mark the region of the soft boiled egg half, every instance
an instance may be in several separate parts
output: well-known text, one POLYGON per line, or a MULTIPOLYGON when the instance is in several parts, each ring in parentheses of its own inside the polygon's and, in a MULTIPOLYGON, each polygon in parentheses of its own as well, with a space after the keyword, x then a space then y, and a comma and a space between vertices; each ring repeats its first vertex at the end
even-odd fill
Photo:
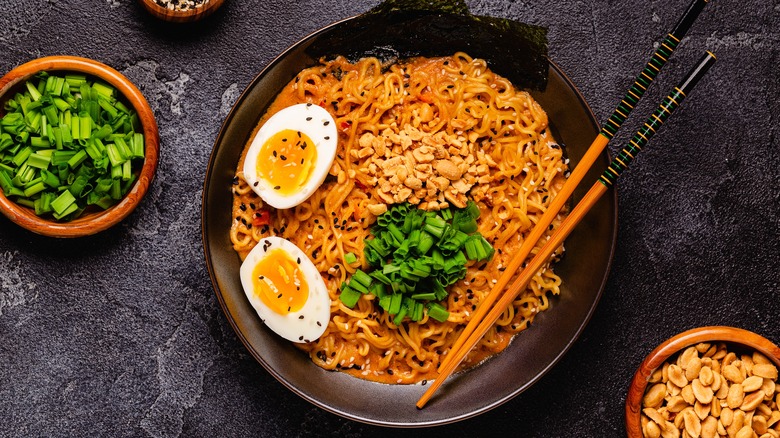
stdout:
POLYGON ((330 114, 320 106, 308 103, 292 105, 274 114, 258 131, 247 152, 243 169, 244 179, 267 204, 279 209, 291 208, 305 201, 322 183, 327 175, 336 154, 337 138, 337 131, 334 120, 330 114))
POLYGON ((240 277, 245 294, 263 322, 271 329, 284 338, 294 342, 301 343, 313 341, 320 337, 326 329, 330 315, 330 300, 326 286, 322 277, 306 254, 290 241, 273 236, 264 238, 251 250, 240 267, 240 277))

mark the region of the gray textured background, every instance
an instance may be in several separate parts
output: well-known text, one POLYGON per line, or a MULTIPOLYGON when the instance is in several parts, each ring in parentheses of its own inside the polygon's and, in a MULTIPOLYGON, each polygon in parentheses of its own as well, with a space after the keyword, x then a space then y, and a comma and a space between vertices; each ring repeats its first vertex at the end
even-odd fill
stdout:
MULTIPOLYGON (((334 21, 363 12, 378 1, 309 0, 289 3, 279 0, 230 0, 213 16, 196 26, 175 26, 155 20, 133 0, 0 0, 0 73, 42 55, 69 54, 94 58, 118 69, 138 85, 151 104, 161 128, 161 158, 156 179, 142 205, 120 225, 95 237, 62 241, 35 236, 0 217, 0 436, 347 436, 419 434, 411 431, 391 431, 346 420, 316 408, 284 388, 247 354, 219 308, 206 271, 200 235, 200 201, 205 167, 219 127, 240 92, 273 57, 303 36, 334 21)), ((721 324, 747 328, 780 343, 780 276, 778 144, 778 58, 780 42, 780 3, 776 0, 712 0, 615 144, 613 152, 706 48, 720 57, 713 70, 619 183, 619 231, 615 261, 602 301, 582 336, 555 368, 530 389, 504 405, 473 419, 424 431, 431 436, 467 437, 490 433, 535 437, 618 437, 624 435, 623 408, 627 384, 643 357, 663 339, 694 326, 721 324)), ((651 46, 671 28, 688 1, 484 1, 468 1, 474 13, 512 18, 549 27, 550 54, 579 87, 601 122, 605 120, 652 51, 651 46)))

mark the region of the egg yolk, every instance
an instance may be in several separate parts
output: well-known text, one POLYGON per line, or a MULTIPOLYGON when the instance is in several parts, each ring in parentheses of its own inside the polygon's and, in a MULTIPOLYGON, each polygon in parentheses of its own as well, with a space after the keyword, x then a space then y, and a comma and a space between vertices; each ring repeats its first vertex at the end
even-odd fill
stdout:
POLYGON ((257 172, 258 176, 268 182, 273 189, 283 195, 289 195, 298 191, 307 181, 314 168, 316 157, 316 149, 312 140, 302 132, 290 129, 285 129, 273 135, 260 149, 257 162, 257 172))
POLYGON ((253 268, 253 281, 254 289, 264 304, 277 313, 283 315, 300 310, 307 300, 309 292, 308 285, 299 264, 300 260, 293 260, 287 251, 280 249, 273 249, 253 268))

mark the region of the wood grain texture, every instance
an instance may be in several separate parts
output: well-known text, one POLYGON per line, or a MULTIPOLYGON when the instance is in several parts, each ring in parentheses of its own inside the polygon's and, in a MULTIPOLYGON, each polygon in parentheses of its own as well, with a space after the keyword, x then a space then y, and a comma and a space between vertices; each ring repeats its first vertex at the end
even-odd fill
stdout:
POLYGON ((642 400, 650 377, 654 371, 665 362, 668 358, 690 346, 703 342, 710 342, 717 341, 729 343, 757 350, 766 356, 780 368, 780 348, 767 339, 753 332, 738 328, 723 326, 707 326, 689 330, 679 334, 663 342, 646 357, 639 367, 630 384, 626 401, 625 412, 626 431, 629 438, 642 438, 642 434, 640 418, 642 400))
POLYGON ((33 209, 19 205, 9 199, 0 191, 0 211, 13 222, 33 232, 46 236, 68 238, 87 236, 103 231, 118 223, 133 211, 146 193, 155 175, 159 153, 159 137, 158 128, 154 115, 145 98, 138 88, 123 75, 111 67, 90 59, 68 56, 50 56, 33 60, 16 67, 0 79, 0 102, 4 102, 11 93, 15 92, 16 86, 22 84, 29 78, 41 71, 65 73, 66 72, 80 72, 99 78, 115 87, 133 107, 137 113, 142 126, 145 142, 145 157, 138 179, 131 190, 119 203, 104 211, 88 212, 76 219, 68 222, 59 222, 37 216, 33 209))
POLYGON ((153 0, 139 0, 144 7, 153 15, 158 18, 167 21, 181 23, 196 21, 204 18, 218 9, 225 0, 208 0, 204 5, 191 9, 183 11, 171 10, 161 6, 153 0))

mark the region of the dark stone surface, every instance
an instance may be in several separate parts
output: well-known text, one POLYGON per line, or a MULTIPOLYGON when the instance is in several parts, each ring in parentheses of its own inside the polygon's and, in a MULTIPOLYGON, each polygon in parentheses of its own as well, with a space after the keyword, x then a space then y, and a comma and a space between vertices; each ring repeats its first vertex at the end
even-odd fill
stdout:
MULTIPOLYGON (((131 0, 4 0, 0 6, 0 72, 32 59, 49 54, 72 54, 96 59, 117 68, 141 88, 155 111, 162 140, 158 176, 141 206, 122 224, 97 236, 76 240, 54 240, 33 235, 0 217, 0 436, 355 436, 403 434, 346 420, 315 407, 284 388, 249 356, 222 314, 207 276, 200 235, 200 201, 205 167, 219 127, 239 93, 270 60, 301 37, 331 22, 368 10, 376 1, 228 1, 214 16, 194 26, 175 26, 156 20, 131 0)), ((778 144, 780 15, 779 0, 714 0, 707 8, 614 145, 624 144, 630 133, 706 48, 717 53, 719 63, 619 183, 619 232, 615 260, 603 298, 585 332, 557 366, 528 391, 488 413, 466 421, 424 431, 431 436, 623 437, 623 407, 627 386, 642 358, 664 339, 695 326, 722 324, 750 329, 780 343, 780 273, 778 144)), ((474 13, 506 17, 549 27, 551 57, 571 76, 603 123, 650 54, 652 45, 670 30, 687 1, 469 1, 474 13)))

